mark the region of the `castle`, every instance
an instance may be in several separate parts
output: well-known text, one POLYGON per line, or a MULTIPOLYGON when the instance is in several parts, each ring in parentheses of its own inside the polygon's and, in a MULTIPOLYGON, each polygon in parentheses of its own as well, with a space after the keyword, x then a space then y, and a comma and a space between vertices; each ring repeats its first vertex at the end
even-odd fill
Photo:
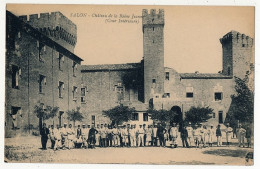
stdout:
POLYGON ((77 42, 77 26, 59 12, 45 13, 18 17, 7 11, 6 28, 6 82, 5 125, 6 137, 21 133, 28 127, 37 127, 38 119, 33 112, 35 106, 38 102, 44 105, 59 107, 59 115, 46 123, 63 125, 67 121, 66 111, 74 109, 79 106, 85 118, 82 123, 98 125, 112 122, 107 118, 101 112, 121 104, 133 107, 137 110, 130 123, 149 124, 153 123, 147 112, 150 106, 156 109, 171 109, 175 111, 183 118, 183 114, 192 106, 208 106, 214 109, 212 117, 208 122, 212 124, 224 123, 226 115, 231 103, 231 96, 234 92, 234 76, 244 78, 253 65, 252 56, 253 38, 235 31, 229 32, 220 39, 222 46, 223 56, 222 72, 216 73, 178 73, 173 68, 164 67, 164 10, 152 9, 148 12, 145 8, 142 13, 143 49, 143 60, 137 63, 99 65, 81 65, 82 59, 74 54, 74 48, 77 42), (13 122, 15 118, 18 130, 13 130, 13 122))

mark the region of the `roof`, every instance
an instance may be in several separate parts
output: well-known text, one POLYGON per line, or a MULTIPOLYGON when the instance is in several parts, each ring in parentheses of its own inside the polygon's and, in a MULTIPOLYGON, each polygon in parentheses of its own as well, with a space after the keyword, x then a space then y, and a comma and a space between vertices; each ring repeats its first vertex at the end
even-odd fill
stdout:
POLYGON ((84 72, 88 72, 105 71, 121 71, 125 70, 136 69, 140 67, 141 63, 128 63, 124 64, 109 64, 93 65, 82 65, 81 67, 81 71, 84 72))
POLYGON ((15 26, 29 34, 31 36, 40 41, 46 45, 51 47, 58 51, 59 52, 63 53, 66 56, 73 60, 78 62, 79 63, 84 60, 82 59, 59 44, 40 32, 38 30, 27 23, 23 21, 13 14, 7 10, 6 13, 7 15, 11 17, 15 20, 16 24, 15 26))
POLYGON ((181 73, 179 74, 182 79, 231 79, 232 77, 233 76, 229 76, 218 73, 181 73))

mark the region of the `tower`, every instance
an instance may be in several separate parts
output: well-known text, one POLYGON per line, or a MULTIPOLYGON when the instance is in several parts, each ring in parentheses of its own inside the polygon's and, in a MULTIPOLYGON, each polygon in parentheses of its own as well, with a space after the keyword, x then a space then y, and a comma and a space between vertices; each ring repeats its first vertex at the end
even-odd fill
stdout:
POLYGON ((250 66, 253 55, 252 51, 253 43, 253 39, 250 37, 235 31, 231 31, 221 38, 220 41, 222 45, 223 59, 223 74, 226 75, 231 76, 235 76, 240 78, 243 79, 248 71, 250 70, 250 66))
POLYGON ((146 9, 143 9, 142 14, 143 18, 142 22, 143 28, 143 44, 144 66, 144 99, 145 103, 148 103, 150 99, 157 95, 161 97, 164 92, 164 12, 163 8, 158 11, 151 9, 149 14, 146 9))
POLYGON ((50 14, 48 13, 40 13, 40 16, 36 14, 29 15, 28 19, 26 14, 18 17, 25 22, 26 22, 53 40, 71 52, 74 52, 74 50, 77 40, 77 28, 75 24, 61 13, 59 12, 51 12, 50 14))

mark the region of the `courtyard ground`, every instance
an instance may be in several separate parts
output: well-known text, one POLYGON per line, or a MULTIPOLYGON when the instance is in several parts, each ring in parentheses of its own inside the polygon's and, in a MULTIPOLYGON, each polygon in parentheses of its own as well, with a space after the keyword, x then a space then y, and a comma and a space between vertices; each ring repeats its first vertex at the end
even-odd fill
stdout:
MULTIPOLYGON (((83 163, 108 163, 147 164, 170 164, 175 165, 179 164, 194 165, 204 164, 209 165, 213 164, 224 165, 246 165, 245 157, 248 152, 253 152, 253 148, 238 148, 235 142, 229 147, 222 147, 198 148, 185 148, 179 147, 175 149, 159 147, 150 147, 128 148, 106 148, 86 149, 80 149, 62 150, 54 151, 51 149, 41 150, 40 137, 34 136, 25 137, 7 138, 5 140, 5 162, 12 163, 83 163)), ((50 146, 50 141, 48 141, 48 146, 50 146)))

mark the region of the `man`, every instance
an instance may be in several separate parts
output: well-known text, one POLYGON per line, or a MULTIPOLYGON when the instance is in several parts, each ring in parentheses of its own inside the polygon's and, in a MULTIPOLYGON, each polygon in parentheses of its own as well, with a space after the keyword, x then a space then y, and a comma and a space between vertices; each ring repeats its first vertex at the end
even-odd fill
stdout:
POLYGON ((106 147, 106 140, 107 134, 106 131, 107 133, 106 129, 105 129, 103 124, 101 124, 100 133, 100 143, 101 147, 106 147))
POLYGON ((152 145, 152 129, 151 125, 148 125, 148 128, 146 132, 146 145, 148 146, 152 145))
POLYGON ((122 131, 121 130, 122 142, 122 146, 127 146, 128 144, 128 130, 124 124, 122 131))
POLYGON ((161 148, 162 146, 165 147, 166 146, 165 143, 164 137, 164 133, 167 132, 165 128, 159 123, 158 125, 157 134, 157 135, 159 139, 160 144, 161 148))
POLYGON ((114 128, 112 130, 113 141, 113 145, 114 147, 118 147, 120 143, 119 131, 118 126, 114 126, 114 128))
POLYGON ((131 147, 136 147, 136 132, 135 125, 131 125, 131 129, 130 127, 129 131, 130 143, 131 147))
POLYGON ((141 147, 145 146, 144 145, 144 132, 143 125, 139 125, 139 127, 137 131, 138 135, 138 145, 141 147))
POLYGON ((87 129, 85 124, 83 124, 82 127, 82 137, 83 147, 86 148, 88 147, 87 138, 88 140, 88 129, 87 129))
POLYGON ((146 124, 143 124, 144 135, 143 138, 143 146, 146 146, 146 142, 147 132, 146 124))
POLYGON ((47 150, 46 145, 48 140, 49 130, 46 126, 46 123, 43 123, 43 127, 41 127, 40 132, 41 138, 42 150, 47 150))
POLYGON ((60 131, 61 133, 62 141, 62 145, 63 149, 70 147, 68 145, 69 142, 68 141, 68 133, 67 129, 68 131, 67 124, 68 123, 64 123, 64 125, 61 129, 60 131))
POLYGON ((70 149, 74 147, 75 133, 74 129, 72 128, 72 124, 69 124, 69 128, 67 129, 68 137, 68 149, 70 149))
POLYGON ((58 125, 56 125, 56 129, 54 130, 54 134, 56 139, 54 149, 57 150, 62 147, 62 142, 61 144, 62 140, 60 130, 60 126, 58 125))
POLYGON ((54 125, 51 125, 51 128, 49 129, 51 144, 51 149, 53 149, 56 150, 54 149, 56 140, 55 133, 54 125))
POLYGON ((211 125, 210 129, 208 131, 208 138, 209 146, 212 147, 213 142, 213 138, 215 134, 213 127, 213 125, 211 125))
POLYGON ((176 127, 176 123, 173 123, 168 131, 169 132, 169 136, 170 142, 171 140, 170 147, 173 148, 173 147, 176 148, 177 146, 177 142, 178 132, 178 128, 176 127))
POLYGON ((100 126, 101 125, 97 124, 97 128, 95 129, 99 132, 96 133, 96 145, 100 147, 101 146, 100 139, 100 126))
POLYGON ((201 130, 197 124, 196 123, 195 128, 193 131, 193 136, 196 149, 197 148, 199 148, 200 143, 201 139, 200 134, 200 130, 201 130))
POLYGON ((245 147, 244 138, 245 140, 246 130, 244 128, 243 129, 241 124, 239 124, 239 130, 238 128, 239 137, 238 142, 239 140, 239 146, 240 148, 242 143, 243 147, 245 147))
POLYGON ((89 131, 89 137, 88 135, 89 143, 90 148, 95 148, 96 140, 96 135, 98 132, 94 127, 94 125, 92 125, 89 131))
POLYGON ((220 127, 220 125, 218 125, 216 131, 217 142, 217 146, 222 146, 222 133, 220 127))
POLYGON ((188 134, 187 139, 188 143, 190 147, 192 146, 193 134, 193 129, 191 125, 191 122, 189 122, 189 124, 186 129, 188 134))
POLYGON ((226 132, 226 136, 227 146, 231 145, 230 144, 233 133, 233 129, 229 126, 229 123, 227 123, 227 127, 225 131, 226 132))
POLYGON ((152 129, 152 146, 157 146, 158 145, 157 142, 158 138, 157 137, 157 124, 154 124, 153 128, 152 129))
POLYGON ((189 145, 187 140, 188 134, 185 126, 182 124, 181 127, 180 132, 181 130, 181 138, 183 147, 189 148, 189 145))
POLYGON ((113 145, 113 140, 112 127, 113 126, 109 125, 107 131, 107 135, 108 139, 106 140, 108 140, 107 145, 110 147, 114 146, 113 145))
POLYGON ((80 125, 78 125, 78 127, 76 131, 76 137, 75 144, 75 148, 81 148, 83 144, 82 133, 82 128, 81 130, 80 125))
POLYGON ((246 129, 246 135, 245 136, 247 140, 247 147, 250 148, 251 146, 251 135, 252 131, 251 133, 251 128, 249 124, 246 129))

